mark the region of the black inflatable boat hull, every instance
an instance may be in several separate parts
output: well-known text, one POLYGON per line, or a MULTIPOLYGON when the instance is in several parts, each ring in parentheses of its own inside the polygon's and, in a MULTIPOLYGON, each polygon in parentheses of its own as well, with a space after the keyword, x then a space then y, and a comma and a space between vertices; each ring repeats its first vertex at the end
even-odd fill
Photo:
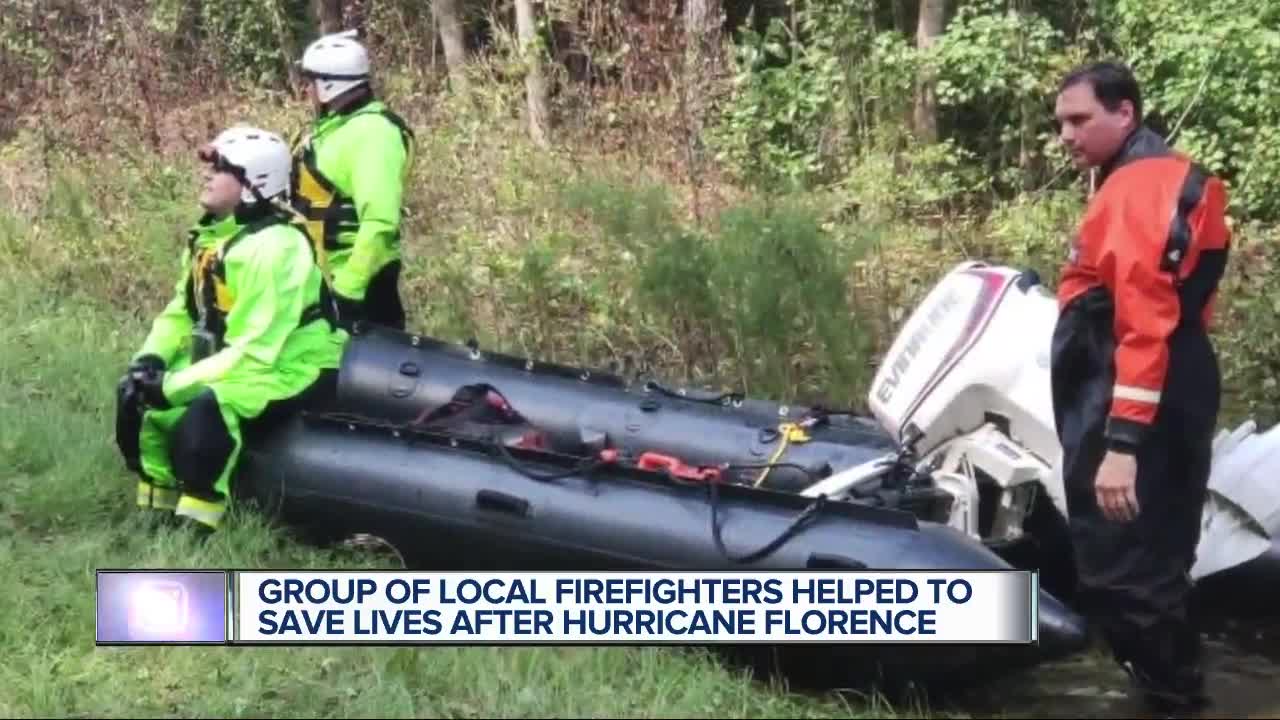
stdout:
MULTIPOLYGON (((803 525, 786 534, 812 501, 796 495, 741 486, 675 481, 659 473, 614 466, 548 480, 528 476, 570 468, 575 460, 515 449, 504 460, 488 445, 463 438, 418 434, 327 418, 295 418, 268 438, 246 448, 236 487, 288 522, 314 530, 322 539, 335 540, 357 533, 369 533, 390 541, 414 568, 483 570, 806 569, 1004 569, 1010 566, 980 544, 946 526, 917 522, 912 514, 829 501, 803 525), (732 560, 782 538, 775 549, 749 564, 732 560), (712 508, 717 506, 723 546, 716 545, 712 508)), ((1039 598, 1040 646, 804 647, 801 652, 823 654, 823 663, 873 659, 877 667, 917 678, 946 678, 967 668, 981 668, 985 677, 998 667, 1015 668, 1077 651, 1086 644, 1083 620, 1043 590, 1039 598)))
POLYGON ((630 455, 654 450, 693 465, 731 464, 744 467, 732 480, 749 485, 764 477, 763 485, 780 490, 799 490, 832 473, 893 455, 898 446, 877 424, 864 417, 833 414, 809 431, 808 441, 789 444, 766 475, 760 467, 771 460, 782 444, 778 426, 803 420, 811 408, 783 405, 766 400, 738 397, 708 398, 702 393, 666 388, 655 382, 629 382, 615 375, 489 352, 381 328, 374 328, 355 333, 344 354, 338 389, 339 402, 346 412, 403 424, 450 402, 461 387, 486 384, 496 388, 534 427, 566 442, 604 441, 630 455))
POLYGON ((1239 619, 1250 618, 1275 618, 1280 616, 1280 538, 1274 538, 1268 550, 1248 561, 1198 580, 1193 596, 1193 603, 1198 613, 1213 616, 1229 615, 1239 619))

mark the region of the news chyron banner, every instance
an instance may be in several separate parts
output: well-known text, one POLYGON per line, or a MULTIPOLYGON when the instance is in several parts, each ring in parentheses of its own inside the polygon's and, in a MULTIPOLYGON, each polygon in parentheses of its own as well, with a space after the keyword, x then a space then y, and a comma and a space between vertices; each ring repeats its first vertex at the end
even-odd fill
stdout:
POLYGON ((98 572, 97 635, 98 644, 389 645, 605 645, 797 643, 975 643, 1029 644, 1038 641, 1038 577, 1030 571, 524 572, 479 573, 384 571, 161 571, 103 570, 98 572))

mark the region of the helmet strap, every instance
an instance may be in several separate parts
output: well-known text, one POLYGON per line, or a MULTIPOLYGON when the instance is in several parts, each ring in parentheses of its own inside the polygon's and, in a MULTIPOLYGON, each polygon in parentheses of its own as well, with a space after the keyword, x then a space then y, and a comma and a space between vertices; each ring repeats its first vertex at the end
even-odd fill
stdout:
POLYGON ((365 105, 373 99, 373 93, 370 85, 367 81, 361 85, 351 88, 328 101, 320 104, 320 114, 338 114, 351 112, 365 105))
POLYGON ((242 174, 240 177, 242 187, 248 189, 254 197, 254 204, 261 204, 266 202, 266 200, 257 187, 252 184, 247 180, 246 176, 242 174))
POLYGON ((280 207, 270 200, 262 199, 260 194, 254 193, 259 199, 252 203, 242 202, 235 208, 234 215, 237 223, 243 225, 263 218, 271 214, 280 212, 280 207))
POLYGON ((368 80, 368 74, 345 74, 310 71, 305 71, 305 75, 308 79, 315 80, 330 80, 349 81, 368 80))
POLYGON ((239 224, 244 224, 250 222, 263 216, 264 212, 264 207, 262 203, 247 203, 242 201, 237 207, 234 212, 235 218, 239 224))

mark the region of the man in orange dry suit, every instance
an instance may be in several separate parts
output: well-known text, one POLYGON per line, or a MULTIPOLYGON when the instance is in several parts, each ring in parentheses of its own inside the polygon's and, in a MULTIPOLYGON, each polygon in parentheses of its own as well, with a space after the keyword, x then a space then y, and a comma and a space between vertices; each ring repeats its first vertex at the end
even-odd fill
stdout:
POLYGON ((1098 190, 1090 200, 1063 272, 1058 295, 1060 313, 1052 344, 1052 389, 1082 607, 1101 628, 1116 658, 1149 702, 1164 709, 1205 704, 1199 636, 1188 619, 1189 572, 1198 541, 1220 399, 1220 372, 1207 331, 1231 238, 1225 217, 1226 196, 1223 183, 1191 160, 1171 150, 1162 138, 1143 124, 1141 92, 1130 70, 1118 64, 1100 63, 1075 69, 1061 81, 1055 112, 1062 140, 1079 168, 1098 168, 1098 190))

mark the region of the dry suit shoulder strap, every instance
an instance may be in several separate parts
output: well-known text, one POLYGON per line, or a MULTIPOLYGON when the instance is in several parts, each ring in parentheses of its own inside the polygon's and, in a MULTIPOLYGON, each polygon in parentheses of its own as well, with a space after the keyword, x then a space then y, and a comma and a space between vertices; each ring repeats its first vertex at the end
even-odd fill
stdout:
POLYGON ((305 171, 310 177, 324 192, 336 196, 341 194, 337 187, 319 168, 314 148, 308 145, 297 158, 300 167, 294 174, 292 182, 296 191, 302 180, 302 172, 305 171))
POLYGON ((191 269, 188 275, 188 284, 193 283, 195 274, 207 269, 220 276, 224 274, 224 261, 226 256, 234 246, 244 238, 274 225, 293 222, 290 218, 278 212, 272 211, 261 217, 255 218, 241 227, 225 242, 217 249, 214 262, 206 265, 199 262, 199 251, 195 246, 195 241, 198 236, 198 231, 191 230, 189 242, 191 262, 191 269))
POLYGON ((275 211, 270 211, 265 215, 254 219, 239 228, 239 230, 220 247, 218 253, 218 262, 214 271, 221 272, 223 260, 233 247, 246 237, 257 233, 269 227, 280 224, 292 224, 293 220, 282 213, 275 211))
POLYGON ((402 140, 406 148, 410 148, 416 139, 416 135, 403 117, 391 110, 385 107, 377 111, 382 115, 390 122, 397 127, 401 134, 402 140))

